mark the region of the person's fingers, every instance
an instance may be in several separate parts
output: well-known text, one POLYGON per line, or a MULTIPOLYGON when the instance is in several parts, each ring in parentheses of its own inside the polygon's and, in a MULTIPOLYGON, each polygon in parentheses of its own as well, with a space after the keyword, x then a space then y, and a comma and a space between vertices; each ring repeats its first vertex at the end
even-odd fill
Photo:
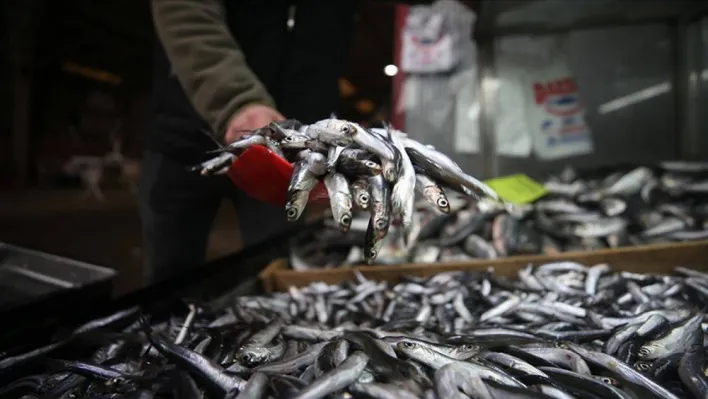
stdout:
POLYGON ((252 124, 252 128, 257 129, 265 126, 274 121, 274 117, 271 113, 267 112, 260 112, 252 116, 251 122, 252 124))
POLYGON ((280 113, 276 110, 272 110, 273 116, 273 120, 274 122, 283 121, 285 120, 285 117, 280 113))
POLYGON ((250 130, 259 129, 271 123, 285 120, 284 116, 274 109, 263 105, 254 105, 243 109, 231 120, 227 131, 225 135, 224 141, 229 144, 238 139, 250 130))

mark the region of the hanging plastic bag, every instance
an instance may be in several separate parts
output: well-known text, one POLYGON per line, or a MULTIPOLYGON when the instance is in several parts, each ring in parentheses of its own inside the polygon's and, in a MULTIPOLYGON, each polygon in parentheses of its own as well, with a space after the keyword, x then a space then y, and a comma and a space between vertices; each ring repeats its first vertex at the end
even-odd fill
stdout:
POLYGON ((458 39, 455 34, 451 31, 444 15, 426 6, 419 6, 410 8, 402 35, 402 48, 401 67, 404 72, 411 73, 434 73, 450 71, 459 63, 460 53, 457 43, 458 39))
POLYGON ((568 63, 561 38, 555 37, 519 37, 500 39, 497 46, 498 56, 499 101, 496 121, 497 147, 498 152, 503 155, 522 156, 528 155, 530 145, 538 158, 544 160, 552 160, 589 153, 593 151, 591 132, 585 120, 585 111, 580 100, 578 87, 568 63))
POLYGON ((548 62, 531 66, 521 75, 527 99, 526 114, 532 135, 534 152, 539 159, 551 160, 591 153, 594 149, 590 129, 585 120, 585 110, 581 101, 578 86, 570 68, 567 58, 562 46, 562 41, 557 38, 534 38, 537 48, 545 47, 544 52, 550 55, 548 62))

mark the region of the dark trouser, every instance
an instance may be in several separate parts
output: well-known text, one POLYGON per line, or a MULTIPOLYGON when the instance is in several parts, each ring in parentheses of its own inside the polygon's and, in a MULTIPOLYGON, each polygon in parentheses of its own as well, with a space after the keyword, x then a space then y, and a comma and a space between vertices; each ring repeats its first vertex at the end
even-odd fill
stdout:
POLYGON ((245 249, 287 229, 287 222, 282 208, 259 202, 247 196, 239 190, 224 176, 206 177, 186 170, 186 165, 161 154, 147 151, 143 160, 142 173, 139 190, 140 209, 144 243, 148 264, 146 280, 151 283, 179 274, 204 263, 210 228, 223 198, 228 197, 233 201, 241 230, 242 244, 245 249))

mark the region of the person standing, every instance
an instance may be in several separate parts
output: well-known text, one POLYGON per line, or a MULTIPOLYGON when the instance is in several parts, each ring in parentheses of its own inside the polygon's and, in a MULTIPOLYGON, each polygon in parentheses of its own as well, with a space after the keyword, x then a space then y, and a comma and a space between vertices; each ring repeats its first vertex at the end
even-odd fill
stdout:
POLYGON ((349 41, 353 32, 355 5, 353 0, 150 0, 157 39, 154 45, 154 71, 152 112, 139 190, 140 211, 148 264, 148 282, 154 282, 201 265, 204 261, 210 227, 223 197, 233 200, 241 229, 243 246, 247 248, 287 228, 283 210, 251 199, 238 189, 224 176, 205 177, 188 171, 188 167, 206 160, 206 152, 215 148, 214 139, 226 145, 236 140, 247 131, 287 117, 310 123, 330 116, 338 104, 338 79, 342 73, 349 41), (287 21, 294 6, 294 26, 287 21))

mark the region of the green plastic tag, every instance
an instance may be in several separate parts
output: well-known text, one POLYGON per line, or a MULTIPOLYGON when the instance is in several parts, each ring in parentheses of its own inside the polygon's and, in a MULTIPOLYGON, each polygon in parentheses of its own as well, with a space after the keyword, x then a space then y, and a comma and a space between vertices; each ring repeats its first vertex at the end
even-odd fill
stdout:
POLYGON ((544 186, 524 174, 513 175, 491 179, 484 182, 495 191, 501 198, 511 203, 518 204, 526 204, 531 203, 544 196, 548 193, 544 186))

